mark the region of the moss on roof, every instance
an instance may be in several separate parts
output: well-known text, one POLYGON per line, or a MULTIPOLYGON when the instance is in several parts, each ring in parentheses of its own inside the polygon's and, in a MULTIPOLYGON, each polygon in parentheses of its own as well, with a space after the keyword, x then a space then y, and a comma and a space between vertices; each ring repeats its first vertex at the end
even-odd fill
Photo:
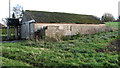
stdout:
POLYGON ((31 19, 33 19, 38 23, 72 23, 87 24, 98 24, 102 22, 99 20, 99 19, 92 15, 88 15, 76 14, 68 13, 54 12, 39 11, 35 11, 28 10, 24 11, 29 15, 31 19))

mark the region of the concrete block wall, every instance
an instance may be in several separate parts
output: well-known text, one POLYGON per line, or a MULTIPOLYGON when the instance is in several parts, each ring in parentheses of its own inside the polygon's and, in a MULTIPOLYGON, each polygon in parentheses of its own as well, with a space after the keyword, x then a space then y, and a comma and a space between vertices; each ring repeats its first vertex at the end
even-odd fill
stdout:
POLYGON ((35 31, 39 30, 40 28, 47 27, 47 29, 45 29, 45 36, 54 37, 57 35, 61 36, 64 35, 64 36, 67 35, 75 35, 79 33, 84 34, 92 34, 103 31, 108 31, 112 29, 110 28, 105 26, 105 24, 42 24, 39 23, 35 24, 35 31))
POLYGON ((59 26, 48 26, 46 30, 45 31, 45 36, 52 37, 53 37, 60 36, 58 37, 65 35, 65 30, 61 29, 59 29, 59 26))

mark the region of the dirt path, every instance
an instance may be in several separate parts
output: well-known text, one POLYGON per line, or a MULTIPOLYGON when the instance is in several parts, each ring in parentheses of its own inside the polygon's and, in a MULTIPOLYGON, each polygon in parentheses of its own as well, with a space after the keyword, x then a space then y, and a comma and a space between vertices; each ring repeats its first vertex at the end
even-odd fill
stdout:
POLYGON ((26 40, 13 40, 11 41, 2 41, 2 43, 6 43, 10 42, 11 43, 20 42, 24 42, 26 40))

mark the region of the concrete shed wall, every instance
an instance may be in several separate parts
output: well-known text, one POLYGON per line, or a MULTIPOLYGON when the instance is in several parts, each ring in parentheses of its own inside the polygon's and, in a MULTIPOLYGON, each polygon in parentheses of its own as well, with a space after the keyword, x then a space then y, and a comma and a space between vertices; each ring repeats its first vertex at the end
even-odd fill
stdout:
POLYGON ((58 24, 44 23, 24 23, 23 25, 22 23, 21 30, 21 38, 26 39, 31 39, 35 38, 36 34, 37 31, 37 35, 41 35, 37 37, 45 36, 52 37, 60 36, 75 35, 79 33, 82 34, 92 34, 102 31, 108 31, 112 29, 113 28, 106 27, 105 24, 62 24, 56 23, 58 24))
POLYGON ((21 38, 24 39, 29 39, 34 37, 34 23, 25 23, 21 25, 21 38))
POLYGON ((75 35, 79 33, 84 34, 92 34, 102 31, 108 31, 112 28, 108 28, 104 25, 106 24, 48 24, 44 23, 46 24, 40 23, 35 23, 35 25, 34 29, 35 27, 34 31, 40 30, 42 28, 47 27, 47 29, 45 29, 45 36, 54 37, 57 35, 61 36, 62 35, 75 35))
POLYGON ((21 37, 22 39, 26 39, 27 37, 28 31, 29 27, 28 29, 28 24, 22 24, 21 27, 21 37))

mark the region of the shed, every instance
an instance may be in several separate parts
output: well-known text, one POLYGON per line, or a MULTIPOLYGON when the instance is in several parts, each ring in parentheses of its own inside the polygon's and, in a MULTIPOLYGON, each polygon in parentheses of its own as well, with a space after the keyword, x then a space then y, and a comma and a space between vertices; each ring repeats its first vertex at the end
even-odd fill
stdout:
POLYGON ((95 17, 91 15, 84 15, 76 14, 66 13, 52 12, 38 11, 34 11, 26 10, 23 16, 21 28, 21 38, 24 39, 32 39, 38 37, 36 38, 40 38, 46 36, 53 37, 67 35, 74 35, 78 33, 84 34, 88 34, 95 33, 101 31, 106 31, 107 29, 105 25, 106 24, 99 24, 101 23, 100 20, 95 17))

